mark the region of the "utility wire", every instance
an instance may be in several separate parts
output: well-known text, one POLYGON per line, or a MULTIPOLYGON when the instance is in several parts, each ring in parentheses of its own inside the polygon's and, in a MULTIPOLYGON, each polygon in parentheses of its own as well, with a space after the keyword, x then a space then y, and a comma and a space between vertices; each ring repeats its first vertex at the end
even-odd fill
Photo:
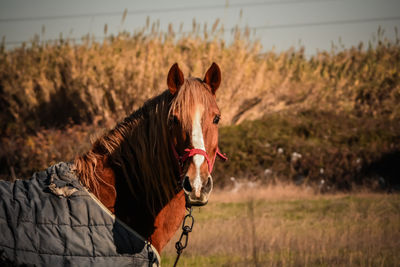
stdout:
POLYGON ((358 19, 342 20, 325 21, 319 22, 300 23, 286 24, 266 25, 262 26, 248 27, 251 29, 262 29, 260 30, 268 29, 289 28, 295 28, 302 27, 315 26, 336 25, 350 24, 367 23, 365 22, 391 21, 400 20, 400 16, 397 16, 393 17, 382 17, 358 19))
MULTIPOLYGON (((66 42, 69 41, 81 41, 86 39, 93 40, 91 39, 100 40, 105 39, 106 36, 92 36, 86 37, 82 36, 84 37, 74 37, 72 38, 68 37, 60 39, 61 38, 56 38, 43 40, 40 42, 53 42, 62 40, 66 42)), ((30 41, 7 41, 6 40, 5 45, 16 45, 24 43, 28 43, 30 41)))
MULTIPOLYGON (((233 31, 237 29, 242 31, 247 29, 252 30, 263 30, 285 28, 311 27, 331 25, 336 25, 355 24, 372 22, 391 21, 400 20, 400 16, 396 16, 394 17, 382 17, 357 19, 345 20, 322 21, 318 22, 295 23, 289 24, 284 24, 268 25, 249 27, 242 27, 240 28, 236 27, 224 29, 222 30, 225 32, 233 31)), ((20 44, 26 41, 6 41, 5 45, 20 44)), ((71 41, 75 41, 82 40, 82 38, 68 38, 67 40, 71 41)), ((192 32, 191 30, 186 32, 179 32, 175 34, 188 34, 192 32)), ((100 39, 105 38, 98 36, 93 36, 89 38, 100 39)), ((48 41, 57 41, 60 39, 49 39, 48 41)))
MULTIPOLYGON (((280 5, 292 4, 315 3, 319 3, 336 1, 338 0, 288 0, 284 1, 274 0, 275 1, 261 2, 236 3, 225 5, 226 4, 221 4, 205 6, 190 6, 182 7, 147 9, 128 11, 127 14, 139 14, 162 13, 166 13, 187 11, 208 10, 215 9, 249 7, 263 6, 280 5)), ((0 23, 10 22, 25 21, 55 20, 61 19, 78 18, 94 17, 113 16, 121 16, 123 12, 117 11, 119 12, 110 12, 88 13, 77 14, 55 15, 36 17, 28 17, 6 18, 0 18, 0 23)))

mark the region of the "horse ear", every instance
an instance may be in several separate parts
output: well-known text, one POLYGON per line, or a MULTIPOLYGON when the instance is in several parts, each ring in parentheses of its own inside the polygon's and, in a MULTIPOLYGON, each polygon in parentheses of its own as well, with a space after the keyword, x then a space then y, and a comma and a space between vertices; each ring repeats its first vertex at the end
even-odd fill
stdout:
POLYGON ((221 82, 221 72, 219 66, 215 63, 213 62, 211 66, 206 73, 203 81, 208 84, 211 88, 212 89, 212 93, 215 94, 215 93, 219 87, 221 82))
POLYGON ((167 79, 167 83, 170 93, 173 95, 177 93, 184 82, 184 77, 182 72, 179 67, 177 63, 176 63, 174 64, 173 64, 169 71, 167 79))

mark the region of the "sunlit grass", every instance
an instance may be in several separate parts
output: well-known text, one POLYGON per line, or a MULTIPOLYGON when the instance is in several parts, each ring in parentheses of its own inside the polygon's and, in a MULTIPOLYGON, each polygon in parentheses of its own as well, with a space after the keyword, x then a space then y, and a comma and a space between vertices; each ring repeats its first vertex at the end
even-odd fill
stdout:
MULTIPOLYGON (((365 193, 350 194, 318 195, 293 187, 285 187, 286 195, 292 195, 286 200, 282 194, 274 192, 273 188, 266 189, 247 190, 235 193, 218 191, 213 193, 214 197, 206 207, 195 209, 194 215, 196 221, 193 232, 189 238, 189 245, 181 257, 181 266, 330 266, 334 265, 351 266, 394 266, 400 259, 397 252, 400 248, 398 240, 400 236, 400 195, 389 195, 365 193), (252 237, 252 228, 256 236, 252 237)), ((175 236, 162 254, 163 264, 170 265, 175 258, 174 242, 179 238, 175 236)), ((277 186, 277 190, 282 192, 282 187, 277 186)))

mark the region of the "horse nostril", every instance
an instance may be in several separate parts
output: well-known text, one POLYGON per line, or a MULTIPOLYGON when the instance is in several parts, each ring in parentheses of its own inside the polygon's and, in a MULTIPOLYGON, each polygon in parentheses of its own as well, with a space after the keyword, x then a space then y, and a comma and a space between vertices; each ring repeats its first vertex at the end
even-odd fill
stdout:
POLYGON ((191 192, 193 190, 190 183, 189 178, 190 177, 186 176, 183 181, 183 189, 188 192, 191 192))
POLYGON ((204 188, 203 186, 205 192, 208 193, 212 190, 213 184, 212 178, 209 176, 207 182, 204 186, 204 188))

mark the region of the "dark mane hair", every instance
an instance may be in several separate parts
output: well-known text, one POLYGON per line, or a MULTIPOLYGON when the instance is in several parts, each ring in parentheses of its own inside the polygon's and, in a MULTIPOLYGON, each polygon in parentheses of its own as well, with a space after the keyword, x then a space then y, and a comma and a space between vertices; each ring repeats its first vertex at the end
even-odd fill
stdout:
POLYGON ((138 198, 145 195, 144 203, 149 211, 154 211, 156 205, 164 203, 169 200, 177 193, 178 183, 176 160, 171 152, 170 122, 169 118, 172 112, 179 112, 183 129, 189 130, 191 126, 191 112, 196 103, 202 103, 206 107, 211 100, 211 91, 208 97, 209 87, 197 79, 186 79, 175 97, 167 90, 161 94, 147 101, 143 106, 126 118, 113 129, 95 141, 91 150, 75 159, 76 172, 85 186, 92 189, 95 194, 99 187, 99 181, 103 181, 101 174, 96 172, 96 165, 101 164, 109 166, 116 171, 115 175, 125 180, 133 197, 138 198))

